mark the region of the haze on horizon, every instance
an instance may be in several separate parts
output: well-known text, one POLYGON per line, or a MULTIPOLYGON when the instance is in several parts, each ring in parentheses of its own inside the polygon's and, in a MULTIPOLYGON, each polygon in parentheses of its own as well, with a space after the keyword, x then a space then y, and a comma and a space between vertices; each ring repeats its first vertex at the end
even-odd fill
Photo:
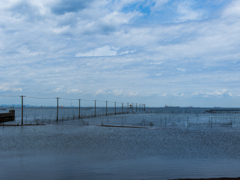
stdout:
POLYGON ((213 106, 230 107, 240 107, 240 50, 240 0, 208 0, 202 1, 190 0, 66 0, 2 0, 0 8, 0 95, 24 95, 42 97, 56 97, 94 100, 141 103, 150 106, 160 106, 169 105, 207 107, 213 106))

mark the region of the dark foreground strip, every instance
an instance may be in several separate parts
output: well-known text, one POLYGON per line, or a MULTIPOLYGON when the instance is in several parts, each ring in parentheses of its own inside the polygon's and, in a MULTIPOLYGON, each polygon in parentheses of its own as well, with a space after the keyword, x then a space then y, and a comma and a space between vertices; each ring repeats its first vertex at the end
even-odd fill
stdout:
POLYGON ((186 179, 171 179, 174 180, 240 180, 240 177, 236 178, 231 178, 224 177, 220 178, 209 178, 203 179, 205 178, 199 179, 190 179, 192 178, 186 179))
POLYGON ((0 126, 42 126, 46 124, 26 124, 22 125, 14 124, 0 124, 0 126))
POLYGON ((121 126, 107 125, 99 125, 97 126, 108 127, 115 127, 128 128, 143 128, 148 129, 148 127, 144 127, 134 126, 121 126))

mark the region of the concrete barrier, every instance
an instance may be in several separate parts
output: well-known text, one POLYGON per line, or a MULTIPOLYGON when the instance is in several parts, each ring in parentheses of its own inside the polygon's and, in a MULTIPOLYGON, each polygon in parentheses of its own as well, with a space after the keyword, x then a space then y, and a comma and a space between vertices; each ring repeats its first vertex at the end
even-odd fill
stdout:
POLYGON ((9 121, 14 121, 15 119, 15 110, 9 110, 9 113, 0 113, 0 123, 6 122, 9 121))

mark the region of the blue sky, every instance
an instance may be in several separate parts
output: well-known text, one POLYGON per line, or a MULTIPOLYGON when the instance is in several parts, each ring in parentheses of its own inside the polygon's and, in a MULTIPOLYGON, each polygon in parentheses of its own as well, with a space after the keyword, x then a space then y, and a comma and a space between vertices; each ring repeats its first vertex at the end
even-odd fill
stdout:
POLYGON ((1 0, 0 15, 0 95, 24 95, 42 97, 56 97, 92 99, 146 104, 150 106, 178 105, 183 106, 205 106, 240 107, 240 101, 240 22, 240 0, 137 0, 67 0, 44 0, 40 1, 34 0, 1 0))

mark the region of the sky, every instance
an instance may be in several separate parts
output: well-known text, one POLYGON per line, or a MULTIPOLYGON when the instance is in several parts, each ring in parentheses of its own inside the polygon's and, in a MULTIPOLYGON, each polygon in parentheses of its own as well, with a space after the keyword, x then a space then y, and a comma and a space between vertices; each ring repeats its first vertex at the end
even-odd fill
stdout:
MULTIPOLYGON (((6 96, 11 95, 16 96, 23 95, 36 97, 82 99, 131 103, 139 103, 157 107, 167 105, 172 106, 219 107, 240 107, 240 0, 106 0, 0 0, 0 96, 6 96)), ((6 102, 6 97, 0 97, 0 101, 6 102)))

